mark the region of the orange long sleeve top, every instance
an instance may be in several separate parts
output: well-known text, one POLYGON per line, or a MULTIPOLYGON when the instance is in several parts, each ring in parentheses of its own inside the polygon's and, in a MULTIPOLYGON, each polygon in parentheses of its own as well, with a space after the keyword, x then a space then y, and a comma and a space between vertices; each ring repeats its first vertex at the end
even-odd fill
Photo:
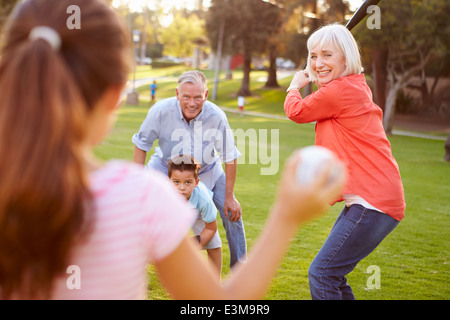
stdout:
MULTIPOLYGON (((298 90, 291 90, 287 95, 284 105, 286 115, 296 123, 307 123, 316 121, 315 134, 315 144, 323 146, 334 152, 346 164, 348 178, 342 194, 356 194, 375 207, 399 221, 404 218, 405 206, 404 191, 398 165, 392 154, 390 143, 386 136, 382 123, 382 110, 372 101, 372 94, 363 74, 356 74, 337 79, 323 86, 318 90, 303 99, 298 90)), ((342 195, 331 204, 344 200, 342 195)))

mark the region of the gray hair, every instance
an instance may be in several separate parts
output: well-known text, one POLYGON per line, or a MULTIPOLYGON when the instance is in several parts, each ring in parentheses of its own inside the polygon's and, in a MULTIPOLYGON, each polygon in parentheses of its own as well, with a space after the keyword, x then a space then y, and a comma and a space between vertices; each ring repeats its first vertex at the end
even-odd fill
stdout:
POLYGON ((181 85, 185 83, 189 83, 203 87, 205 92, 207 89, 207 80, 203 72, 196 70, 193 70, 185 72, 178 78, 178 87, 179 89, 181 85))
POLYGON ((309 37, 307 43, 308 51, 308 57, 306 70, 307 70, 311 81, 317 80, 311 68, 311 50, 318 45, 322 49, 326 44, 332 43, 341 50, 346 60, 346 67, 342 76, 345 76, 353 74, 359 74, 363 72, 359 47, 353 36, 347 28, 337 23, 324 26, 317 30, 309 37))

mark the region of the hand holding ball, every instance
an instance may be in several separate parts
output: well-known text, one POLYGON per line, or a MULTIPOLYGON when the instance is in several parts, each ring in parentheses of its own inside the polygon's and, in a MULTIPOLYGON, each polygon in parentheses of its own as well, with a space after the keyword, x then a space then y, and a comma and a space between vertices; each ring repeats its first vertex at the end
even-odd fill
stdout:
POLYGON ((310 183, 320 175, 327 166, 331 165, 328 179, 329 183, 333 182, 339 175, 341 170, 343 169, 340 163, 330 150, 324 147, 318 146, 309 146, 304 148, 300 151, 301 159, 296 171, 296 178, 297 182, 301 185, 305 185, 310 183))
POLYGON ((294 152, 286 161, 281 179, 276 201, 275 207, 278 214, 276 218, 285 222, 289 225, 293 225, 310 220, 322 214, 338 199, 339 199, 346 181, 346 172, 345 167, 341 161, 329 150, 323 147, 317 146, 309 146, 294 152))

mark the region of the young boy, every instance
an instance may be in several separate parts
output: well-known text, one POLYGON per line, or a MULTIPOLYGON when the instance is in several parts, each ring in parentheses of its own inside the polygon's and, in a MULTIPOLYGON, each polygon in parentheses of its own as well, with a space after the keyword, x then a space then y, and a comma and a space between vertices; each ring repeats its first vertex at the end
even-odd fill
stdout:
POLYGON ((216 215, 217 217, 217 210, 212 199, 212 193, 203 183, 199 181, 198 173, 201 166, 195 158, 187 155, 180 155, 173 158, 168 165, 168 176, 183 196, 188 200, 190 205, 199 211, 199 216, 192 228, 194 234, 194 238, 202 248, 207 250, 208 260, 218 269, 220 279, 222 265, 222 243, 218 233, 216 215))

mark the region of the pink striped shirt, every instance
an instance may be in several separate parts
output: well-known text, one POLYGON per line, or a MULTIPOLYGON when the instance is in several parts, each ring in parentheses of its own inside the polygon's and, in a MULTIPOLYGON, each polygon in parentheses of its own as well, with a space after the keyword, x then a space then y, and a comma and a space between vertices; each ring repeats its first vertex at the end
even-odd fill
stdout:
POLYGON ((71 267, 55 282, 54 299, 145 299, 147 287, 147 263, 164 258, 173 251, 187 234, 197 214, 187 206, 186 200, 180 196, 168 179, 161 174, 131 163, 119 161, 111 161, 90 176, 91 186, 95 200, 94 229, 85 241, 74 249, 71 267))

